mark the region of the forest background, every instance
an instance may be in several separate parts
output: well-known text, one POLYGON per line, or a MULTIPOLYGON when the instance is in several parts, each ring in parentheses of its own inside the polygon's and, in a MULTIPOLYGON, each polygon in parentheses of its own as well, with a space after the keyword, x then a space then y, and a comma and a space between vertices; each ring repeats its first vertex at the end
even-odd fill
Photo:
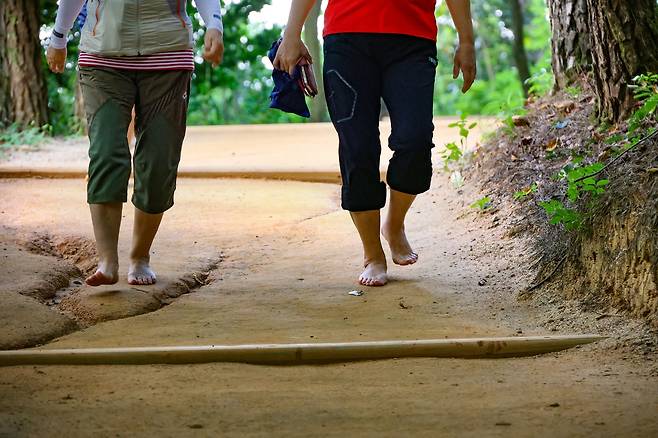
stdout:
MULTIPOLYGON (((551 33, 547 7, 543 0, 473 0, 472 5, 479 68, 478 79, 469 93, 461 95, 459 82, 452 79, 452 62, 457 36, 444 1, 439 1, 436 13, 439 26, 437 71, 434 106, 435 115, 505 115, 521 108, 528 93, 541 94, 550 90, 553 84, 551 68, 551 33)), ((203 29, 199 15, 190 3, 188 12, 194 22, 197 66, 193 79, 188 121, 190 125, 240 124, 303 122, 310 120, 268 109, 269 95, 272 88, 271 65, 265 55, 272 43, 281 35, 288 2, 284 0, 227 0, 222 2, 225 30, 225 56, 223 65, 215 71, 202 61, 203 29)), ((76 26, 71 33, 66 71, 61 75, 55 75, 48 70, 43 56, 56 15, 57 0, 40 0, 38 14, 16 11, 16 17, 25 21, 21 27, 26 33, 38 28, 39 42, 38 52, 31 55, 30 48, 20 49, 21 44, 31 44, 28 38, 18 38, 19 52, 12 61, 12 54, 6 53, 9 64, 21 64, 21 57, 40 56, 42 68, 34 73, 34 81, 22 84, 27 90, 12 90, 13 94, 29 96, 24 100, 34 108, 27 108, 23 117, 0 108, 0 126, 13 133, 26 131, 37 138, 43 135, 78 135, 84 132, 84 118, 78 97, 76 70, 80 32, 76 26)), ((316 72, 321 70, 321 54, 322 6, 318 2, 303 35, 316 61, 316 72)), ((324 100, 321 96, 310 103, 313 115, 311 121, 328 121, 324 100)), ((21 135, 23 142, 30 135, 21 135)))

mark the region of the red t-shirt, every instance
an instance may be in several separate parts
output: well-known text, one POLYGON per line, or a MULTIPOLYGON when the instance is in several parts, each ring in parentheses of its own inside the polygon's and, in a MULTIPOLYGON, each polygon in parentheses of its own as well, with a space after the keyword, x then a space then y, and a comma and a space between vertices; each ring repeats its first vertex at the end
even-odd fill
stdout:
POLYGON ((339 33, 382 33, 401 34, 436 40, 437 28, 435 14, 436 0, 329 0, 324 16, 324 36, 339 33))

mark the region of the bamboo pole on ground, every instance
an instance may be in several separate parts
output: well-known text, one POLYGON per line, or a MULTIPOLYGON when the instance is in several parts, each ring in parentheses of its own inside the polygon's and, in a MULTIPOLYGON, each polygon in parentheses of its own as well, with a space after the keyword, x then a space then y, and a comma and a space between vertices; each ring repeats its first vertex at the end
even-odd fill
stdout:
POLYGON ((65 349, 37 349, 0 351, 0 366, 27 365, 64 365, 181 364, 223 362, 288 365, 415 357, 456 358, 493 358, 536 355, 563 350, 579 345, 591 343, 604 338, 596 335, 577 335, 573 336, 550 336, 417 340, 406 341, 402 340, 362 342, 287 344, 260 344, 227 346, 223 345, 156 347, 65 349))

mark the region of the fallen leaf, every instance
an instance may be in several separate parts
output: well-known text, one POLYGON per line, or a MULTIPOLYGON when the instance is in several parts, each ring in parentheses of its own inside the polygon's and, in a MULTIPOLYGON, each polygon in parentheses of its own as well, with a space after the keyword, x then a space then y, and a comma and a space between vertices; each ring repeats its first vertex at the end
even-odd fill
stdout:
POLYGON ((549 141, 546 146, 546 151, 554 151, 556 148, 558 144, 558 140, 554 138, 549 141))
POLYGON ((530 122, 529 121, 526 117, 518 115, 516 115, 512 117, 512 121, 514 125, 515 126, 519 127, 524 126, 530 126, 530 122))
POLYGON ((554 103, 554 106, 557 110, 562 111, 566 113, 570 113, 575 107, 575 102, 574 102, 570 100, 562 100, 564 101, 559 101, 554 103))

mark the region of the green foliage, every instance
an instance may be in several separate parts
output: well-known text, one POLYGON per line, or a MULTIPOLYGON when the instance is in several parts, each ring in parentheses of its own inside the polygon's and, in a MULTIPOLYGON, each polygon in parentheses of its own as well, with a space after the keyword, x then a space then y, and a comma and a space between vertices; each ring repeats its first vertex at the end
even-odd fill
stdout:
POLYGON ((492 200, 487 196, 486 196, 477 200, 473 203, 470 206, 470 208, 478 209, 480 211, 485 211, 491 208, 492 208, 492 200))
POLYGON ((466 114, 462 114, 459 120, 448 125, 449 127, 458 128, 460 137, 459 144, 455 142, 446 143, 442 157, 444 164, 444 171, 451 172, 450 181, 454 188, 461 188, 464 184, 464 178, 461 171, 463 170, 465 164, 468 160, 470 156, 468 152, 468 138, 471 130, 477 126, 477 122, 468 122, 466 114))
POLYGON ((269 95, 273 86, 271 78, 271 68, 265 56, 271 45, 281 34, 281 28, 277 26, 271 28, 250 24, 249 15, 262 9, 266 4, 270 4, 272 0, 237 0, 228 4, 223 15, 225 52, 223 64, 216 70, 200 59, 203 48, 203 38, 204 32, 199 15, 190 4, 188 12, 193 21, 195 31, 195 44, 198 64, 193 78, 188 118, 189 124, 209 124, 266 123, 302 121, 301 117, 269 109, 269 95))
MULTIPOLYGON (((68 51, 68 58, 65 70, 62 74, 55 74, 49 71, 44 55, 42 59, 42 66, 45 76, 48 93, 49 124, 52 128, 48 131, 53 135, 67 135, 80 133, 81 123, 75 116, 74 109, 77 68, 78 46, 80 34, 76 23, 69 38, 68 51)), ((43 24, 41 35, 41 43, 45 50, 51 27, 54 23, 58 3, 54 0, 40 0, 41 20, 43 24)))
POLYGON ((538 188, 537 184, 533 182, 530 186, 524 188, 514 193, 513 197, 516 200, 522 201, 523 200, 528 196, 535 193, 538 189, 538 188))
POLYGON ((466 148, 467 144, 467 141, 470 131, 477 126, 477 122, 473 122, 469 123, 467 120, 467 114, 462 113, 459 120, 448 125, 450 127, 455 127, 459 129, 460 141, 462 148, 466 148))
POLYGON ((512 137, 516 135, 515 131, 514 116, 522 116, 527 114, 527 110, 522 106, 517 105, 512 100, 505 105, 501 107, 501 111, 497 114, 499 118, 503 124, 503 131, 508 135, 512 137))
POLYGON ((570 86, 565 89, 565 91, 570 97, 574 98, 578 98, 582 92, 581 88, 578 86, 570 86))
POLYGON ((592 193, 596 195, 604 193, 604 187, 608 184, 608 180, 598 180, 593 177, 586 177, 600 171, 605 166, 601 163, 595 163, 582 167, 580 162, 575 163, 572 163, 564 167, 561 172, 561 178, 567 181, 567 196, 571 202, 577 201, 583 191, 592 193))
POLYGON ((463 153, 460 147, 454 142, 450 142, 445 145, 446 150, 443 156, 444 163, 444 167, 447 168, 448 164, 452 162, 457 162, 463 157, 463 153))
POLYGON ((638 129, 643 123, 655 114, 658 106, 658 74, 649 74, 641 74, 633 79, 634 84, 628 86, 633 89, 636 100, 642 103, 642 106, 634 112, 629 121, 629 126, 628 130, 630 134, 638 129))
POLYGON ((629 85, 629 88, 633 89, 635 98, 639 101, 644 101, 658 93, 658 73, 648 73, 636 76, 633 80, 634 84, 629 85))
POLYGON ((442 157, 444 165, 444 171, 450 172, 450 181, 453 187, 457 189, 462 187, 465 182, 462 171, 466 164, 472 154, 468 152, 468 138, 471 130, 477 126, 477 122, 469 122, 466 114, 462 113, 459 120, 448 125, 450 127, 458 129, 460 138, 459 143, 453 142, 447 143, 443 152, 442 157))
MULTIPOLYGON (((636 98, 642 105, 634 112, 629 121, 628 131, 624 134, 619 133, 611 136, 604 141, 607 144, 623 145, 615 150, 616 155, 634 148, 639 142, 643 135, 637 132, 644 122, 655 115, 658 104, 658 74, 647 74, 638 76, 634 80, 635 84, 630 87, 634 89, 636 98)), ((605 193, 606 187, 611 182, 607 179, 596 178, 606 166, 602 163, 597 162, 584 166, 584 157, 576 156, 556 175, 556 179, 564 180, 567 184, 566 191, 567 200, 574 205, 587 193, 593 198, 605 193)), ((553 200, 539 203, 549 216, 551 224, 563 224, 567 230, 575 230, 581 227, 585 217, 592 212, 579 213, 575 208, 566 207, 560 200, 553 200)), ((610 127, 607 123, 599 127, 599 132, 606 132, 610 127)), ((656 127, 649 129, 649 133, 654 131, 656 127)))
MULTIPOLYGON (((511 13, 507 0, 493 0, 485 2, 472 2, 472 13, 475 26, 478 78, 466 95, 461 93, 461 80, 453 80, 452 75, 454 48, 457 42, 457 35, 444 1, 437 10, 437 20, 439 24, 438 45, 438 62, 434 104, 435 115, 452 115, 461 113, 489 115, 497 115, 509 108, 518 108, 524 105, 524 98, 521 84, 513 60, 511 24, 511 13)), ((533 94, 542 94, 551 89, 553 82, 550 64, 550 38, 551 34, 546 5, 544 0, 528 0, 524 3, 525 35, 524 43, 527 52, 531 69, 531 84, 533 94)))
POLYGON ((529 86, 529 94, 536 96, 542 96, 549 92, 552 88, 554 83, 554 77, 551 70, 543 69, 536 72, 526 81, 529 86))
MULTIPOLYGON (((594 175, 603 169, 604 164, 597 162, 588 165, 584 165, 584 157, 576 156, 558 173, 555 178, 567 182, 566 195, 568 200, 574 207, 581 198, 587 193, 594 198, 605 193, 605 187, 609 184, 609 180, 605 179, 599 179, 594 175)), ((581 228, 585 218, 589 212, 585 214, 579 212, 575 207, 571 208, 566 206, 563 202, 555 199, 538 203, 545 211, 549 218, 550 224, 562 224, 567 230, 572 231, 581 228)))
MULTIPOLYGON (((232 0, 224 2, 225 54, 224 64, 215 70, 203 63, 200 56, 204 35, 199 16, 190 3, 189 15, 193 20, 197 68, 193 77, 188 117, 188 124, 267 123, 305 121, 300 117, 269 109, 269 96, 272 86, 270 64, 264 58, 271 43, 282 34, 279 26, 269 27, 248 21, 251 13, 261 10, 271 0, 232 0)), ((525 104, 521 84, 514 66, 510 25, 511 15, 507 0, 493 0, 486 2, 473 2, 472 7, 476 33, 476 48, 478 68, 478 79, 467 94, 461 94, 461 80, 452 79, 453 58, 457 35, 445 3, 441 3, 437 13, 439 28, 437 48, 438 64, 435 88, 434 111, 436 115, 475 114, 493 115, 514 113, 525 104)), ((45 66, 52 133, 59 135, 79 132, 80 124, 74 113, 79 32, 75 27, 68 46, 69 56, 64 75, 53 75, 45 66)), ((525 5, 525 43, 531 66, 533 93, 543 93, 550 86, 550 29, 544 0, 526 0, 525 5)), ((47 36, 54 23, 57 5, 57 0, 39 0, 42 22, 41 36, 47 36)))
POLYGON ((4 129, 0 130, 0 157, 4 156, 7 152, 20 146, 23 147, 36 148, 46 140, 47 135, 49 135, 51 127, 48 125, 41 127, 32 126, 26 127, 22 127, 18 124, 13 124, 4 129))
POLYGON ((19 146, 23 145, 36 146, 44 142, 49 131, 49 126, 40 127, 32 126, 26 128, 22 128, 17 124, 12 124, 6 129, 0 131, 0 144, 8 146, 19 146))
MULTIPOLYGON (((197 65, 192 81, 187 124, 266 123, 300 121, 300 117, 269 109, 269 94, 273 85, 271 81, 271 68, 264 58, 272 42, 281 36, 281 27, 267 28, 249 23, 249 14, 258 11, 272 0, 239 0, 229 2, 223 10, 225 53, 223 65, 214 70, 201 59, 204 32, 199 14, 188 1, 188 13, 193 21, 196 60, 197 65)), ((50 119, 54 136, 80 133, 80 122, 75 118, 74 109, 78 50, 80 31, 74 27, 68 43, 68 61, 64 73, 59 75, 49 72, 44 58, 43 68, 46 73, 50 119)), ((41 43, 45 48, 50 30, 54 23, 57 7, 56 0, 41 0, 41 7, 44 38, 41 43)))
POLYGON ((539 204, 545 211, 549 217, 550 224, 562 224, 567 230, 571 231, 579 229, 582 225, 583 219, 581 215, 574 209, 567 208, 562 202, 553 199, 549 201, 539 202, 539 204))

